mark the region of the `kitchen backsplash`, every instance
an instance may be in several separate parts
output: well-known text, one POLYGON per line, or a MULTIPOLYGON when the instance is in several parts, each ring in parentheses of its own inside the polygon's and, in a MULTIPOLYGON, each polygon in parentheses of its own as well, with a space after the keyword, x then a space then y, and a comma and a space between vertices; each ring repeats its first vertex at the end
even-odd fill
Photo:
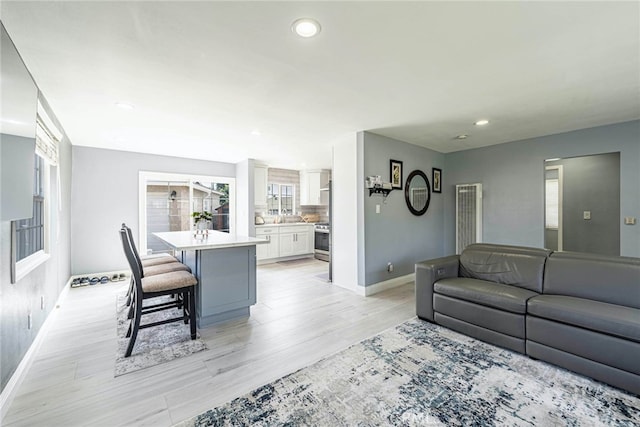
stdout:
POLYGON ((317 216, 319 220, 317 222, 329 222, 328 211, 328 206, 300 206, 300 175, 298 171, 286 169, 268 168, 268 183, 293 184, 295 187, 295 201, 296 215, 285 215, 281 216, 275 215, 267 215, 264 209, 255 210, 256 223, 264 222, 266 224, 304 222, 304 218, 313 218, 317 216))
POLYGON ((320 218, 320 222, 329 222, 328 209, 330 208, 327 206, 301 206, 301 215, 317 214, 320 218))
POLYGON ((262 224, 260 223, 269 224, 287 223, 310 222, 329 222, 328 211, 328 207, 324 206, 304 206, 299 214, 300 215, 267 215, 261 211, 255 211, 256 224, 262 224))

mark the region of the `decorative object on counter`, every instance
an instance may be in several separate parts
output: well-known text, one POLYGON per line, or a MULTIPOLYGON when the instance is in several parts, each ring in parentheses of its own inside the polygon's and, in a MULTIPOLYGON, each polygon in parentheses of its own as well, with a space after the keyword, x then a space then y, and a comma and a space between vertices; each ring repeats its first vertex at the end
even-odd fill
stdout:
POLYGON ((307 223, 315 223, 320 222, 320 215, 318 214, 305 214, 307 215, 302 215, 302 220, 307 223))
POLYGON ((195 224, 197 228, 202 229, 208 225, 208 224, 212 219, 212 213, 211 213, 207 211, 202 211, 204 212, 193 212, 191 216, 194 220, 194 224, 195 224))
POLYGON ((209 225, 212 219, 212 213, 205 211, 201 212, 193 212, 191 216, 194 218, 195 231, 194 236, 196 238, 205 238, 208 234, 209 225))
POLYGON ((441 180, 442 170, 438 168, 432 168, 432 176, 433 192, 436 193, 441 193, 441 180))
POLYGON ((265 221, 263 217, 261 216, 256 216, 255 219, 255 225, 261 225, 265 224, 265 221))
POLYGON ((397 189, 395 188, 402 189, 403 185, 403 162, 401 161, 390 159, 390 180, 392 188, 397 189))
POLYGON ((405 187, 405 199, 407 206, 411 213, 417 216, 423 215, 427 210, 429 206, 431 191, 428 179, 425 173, 420 170, 414 170, 408 176, 405 187))

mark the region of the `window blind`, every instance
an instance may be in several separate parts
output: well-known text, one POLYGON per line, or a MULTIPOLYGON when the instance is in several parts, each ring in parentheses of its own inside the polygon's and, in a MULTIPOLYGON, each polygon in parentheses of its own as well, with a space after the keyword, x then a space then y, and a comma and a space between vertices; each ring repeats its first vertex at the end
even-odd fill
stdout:
POLYGON ((59 143, 62 139, 62 134, 47 114, 46 111, 40 102, 38 102, 37 122, 36 131, 36 153, 54 167, 58 165, 58 147, 59 143))

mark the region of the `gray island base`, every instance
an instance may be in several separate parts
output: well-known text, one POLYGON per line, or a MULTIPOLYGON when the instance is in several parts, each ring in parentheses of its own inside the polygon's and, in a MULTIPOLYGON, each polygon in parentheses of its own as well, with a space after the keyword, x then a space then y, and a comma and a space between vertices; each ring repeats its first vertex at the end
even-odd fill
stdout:
POLYGON ((208 230, 208 236, 195 238, 191 231, 153 233, 175 251, 181 252, 183 262, 189 266, 198 280, 196 299, 197 322, 199 328, 237 318, 248 317, 250 313, 250 306, 256 304, 256 244, 267 243, 267 240, 208 230))

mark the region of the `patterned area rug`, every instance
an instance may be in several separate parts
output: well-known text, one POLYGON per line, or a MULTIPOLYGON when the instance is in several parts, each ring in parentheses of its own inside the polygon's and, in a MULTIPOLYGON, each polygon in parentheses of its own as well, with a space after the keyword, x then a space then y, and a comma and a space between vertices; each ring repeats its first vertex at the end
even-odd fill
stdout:
MULTIPOLYGON (((125 336, 130 322, 127 318, 128 308, 125 303, 127 299, 123 296, 118 296, 116 304, 117 310, 117 325, 118 347, 115 365, 115 377, 160 364, 207 349, 206 344, 199 338, 191 341, 190 334, 190 327, 182 322, 175 322, 139 330, 137 338, 131 356, 125 359, 124 355, 129 341, 125 336)), ((141 318, 143 324, 180 316, 182 311, 174 308, 146 315, 141 318)), ((159 297, 154 302, 160 302, 163 297, 159 297)))
POLYGON ((357 344, 339 353, 257 389, 222 406, 208 411, 177 425, 182 427, 197 426, 256 425, 260 426, 301 425, 336 426, 404 425, 413 426, 437 425, 580 426, 613 425, 640 426, 640 398, 579 375, 501 348, 490 345, 433 324, 414 319, 357 344))

